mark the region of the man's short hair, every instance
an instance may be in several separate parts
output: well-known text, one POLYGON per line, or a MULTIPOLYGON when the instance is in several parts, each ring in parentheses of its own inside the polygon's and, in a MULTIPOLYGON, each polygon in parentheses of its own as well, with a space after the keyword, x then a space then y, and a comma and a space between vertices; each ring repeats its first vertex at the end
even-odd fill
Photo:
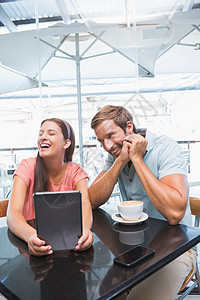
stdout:
MULTIPOLYGON (((97 112, 93 118, 91 122, 91 128, 95 130, 96 127, 101 123, 106 120, 112 120, 116 123, 115 124, 122 128, 122 130, 126 133, 127 122, 130 121, 133 123, 133 118, 131 114, 127 109, 122 106, 118 106, 106 105, 97 112)), ((136 128, 134 124, 133 125, 133 132, 136 132, 136 128)))

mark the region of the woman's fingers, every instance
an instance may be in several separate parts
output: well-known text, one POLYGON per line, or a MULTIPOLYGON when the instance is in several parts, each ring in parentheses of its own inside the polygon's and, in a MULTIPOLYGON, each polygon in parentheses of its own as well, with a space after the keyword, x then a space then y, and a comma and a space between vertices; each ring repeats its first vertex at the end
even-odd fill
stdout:
POLYGON ((29 252, 33 255, 40 256, 52 254, 53 253, 52 249, 50 245, 45 245, 45 241, 37 237, 37 235, 33 235, 29 238, 28 243, 29 252))
POLYGON ((89 230, 85 230, 83 234, 79 240, 75 248, 75 250, 79 250, 80 251, 88 249, 92 244, 94 240, 93 233, 89 230))

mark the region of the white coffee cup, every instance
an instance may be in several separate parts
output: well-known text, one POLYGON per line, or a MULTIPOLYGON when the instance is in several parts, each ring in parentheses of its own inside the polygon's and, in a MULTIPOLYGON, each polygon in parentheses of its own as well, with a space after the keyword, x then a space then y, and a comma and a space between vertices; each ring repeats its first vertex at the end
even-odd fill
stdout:
POLYGON ((126 220, 137 220, 141 217, 143 210, 143 203, 144 202, 135 200, 131 200, 129 201, 125 201, 121 202, 116 206, 118 206, 118 210, 122 218, 126 220))

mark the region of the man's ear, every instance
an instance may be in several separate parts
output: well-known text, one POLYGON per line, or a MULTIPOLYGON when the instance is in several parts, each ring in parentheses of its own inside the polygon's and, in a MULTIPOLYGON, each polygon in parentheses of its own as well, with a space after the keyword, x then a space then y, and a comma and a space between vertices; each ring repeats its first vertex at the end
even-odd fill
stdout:
POLYGON ((66 141, 65 139, 65 145, 64 143, 63 149, 65 149, 69 148, 71 144, 71 140, 67 139, 66 141))
POLYGON ((133 133, 133 123, 131 121, 127 121, 126 131, 126 135, 127 134, 133 133))

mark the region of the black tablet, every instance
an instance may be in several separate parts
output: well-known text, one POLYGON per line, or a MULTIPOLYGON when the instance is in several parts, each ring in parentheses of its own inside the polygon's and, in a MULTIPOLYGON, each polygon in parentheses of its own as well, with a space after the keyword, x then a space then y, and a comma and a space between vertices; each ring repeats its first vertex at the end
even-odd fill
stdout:
POLYGON ((82 215, 81 192, 74 190, 72 191, 46 192, 40 192, 33 194, 34 205, 36 224, 36 229, 39 237, 46 241, 46 244, 50 244, 54 251, 59 250, 70 250, 74 249, 77 243, 79 238, 82 234, 82 215))

